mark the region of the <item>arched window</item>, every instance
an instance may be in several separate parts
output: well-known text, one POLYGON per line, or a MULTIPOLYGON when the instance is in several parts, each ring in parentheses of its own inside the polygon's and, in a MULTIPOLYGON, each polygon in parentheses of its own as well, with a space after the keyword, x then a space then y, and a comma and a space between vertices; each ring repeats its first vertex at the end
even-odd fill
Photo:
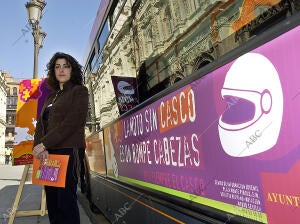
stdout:
POLYGON ((13 95, 17 95, 17 87, 13 87, 13 95))
POLYGON ((172 34, 174 27, 173 21, 170 8, 167 6, 164 11, 164 15, 163 15, 164 17, 163 22, 164 20, 166 31, 166 38, 167 38, 172 34))

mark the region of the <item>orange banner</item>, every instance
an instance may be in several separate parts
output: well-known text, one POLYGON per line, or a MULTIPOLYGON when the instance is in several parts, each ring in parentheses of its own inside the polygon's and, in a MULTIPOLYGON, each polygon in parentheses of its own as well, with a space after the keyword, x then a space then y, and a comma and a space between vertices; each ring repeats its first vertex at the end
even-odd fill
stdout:
POLYGON ((12 156, 12 165, 21 165, 32 164, 33 158, 32 152, 34 135, 36 122, 40 112, 45 99, 51 90, 47 88, 46 83, 46 79, 37 79, 21 80, 19 86, 18 98, 16 116, 15 127, 14 144, 12 156))

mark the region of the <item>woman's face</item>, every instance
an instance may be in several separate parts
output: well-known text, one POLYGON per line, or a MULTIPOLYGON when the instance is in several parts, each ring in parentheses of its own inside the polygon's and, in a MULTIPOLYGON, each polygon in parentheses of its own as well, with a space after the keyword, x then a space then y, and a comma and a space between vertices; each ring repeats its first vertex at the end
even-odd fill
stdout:
POLYGON ((66 59, 62 58, 61 59, 57 59, 55 63, 55 76, 59 84, 63 84, 68 81, 70 80, 71 76, 72 67, 71 66, 69 63, 67 63, 66 59))

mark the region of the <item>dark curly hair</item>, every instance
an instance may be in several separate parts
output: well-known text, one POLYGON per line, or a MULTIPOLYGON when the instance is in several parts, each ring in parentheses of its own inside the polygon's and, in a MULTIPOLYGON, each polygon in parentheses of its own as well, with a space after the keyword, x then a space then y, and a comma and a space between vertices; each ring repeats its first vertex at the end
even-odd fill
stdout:
POLYGON ((83 85, 82 67, 75 58, 68 54, 60 52, 56 52, 52 57, 47 65, 47 84, 50 88, 55 90, 59 90, 59 83, 56 78, 55 75, 55 66, 57 59, 64 59, 66 60, 68 64, 70 64, 72 69, 70 81, 75 84, 79 85, 83 85))

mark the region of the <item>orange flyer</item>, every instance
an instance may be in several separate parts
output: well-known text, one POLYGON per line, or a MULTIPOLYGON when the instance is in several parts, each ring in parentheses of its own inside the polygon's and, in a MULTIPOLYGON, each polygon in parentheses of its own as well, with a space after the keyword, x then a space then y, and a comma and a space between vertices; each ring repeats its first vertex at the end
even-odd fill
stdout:
POLYGON ((49 158, 43 165, 40 161, 40 160, 35 157, 33 159, 33 166, 32 183, 35 184, 49 186, 61 187, 65 188, 66 179, 66 175, 68 164, 69 159, 69 155, 63 155, 49 154, 49 158))

